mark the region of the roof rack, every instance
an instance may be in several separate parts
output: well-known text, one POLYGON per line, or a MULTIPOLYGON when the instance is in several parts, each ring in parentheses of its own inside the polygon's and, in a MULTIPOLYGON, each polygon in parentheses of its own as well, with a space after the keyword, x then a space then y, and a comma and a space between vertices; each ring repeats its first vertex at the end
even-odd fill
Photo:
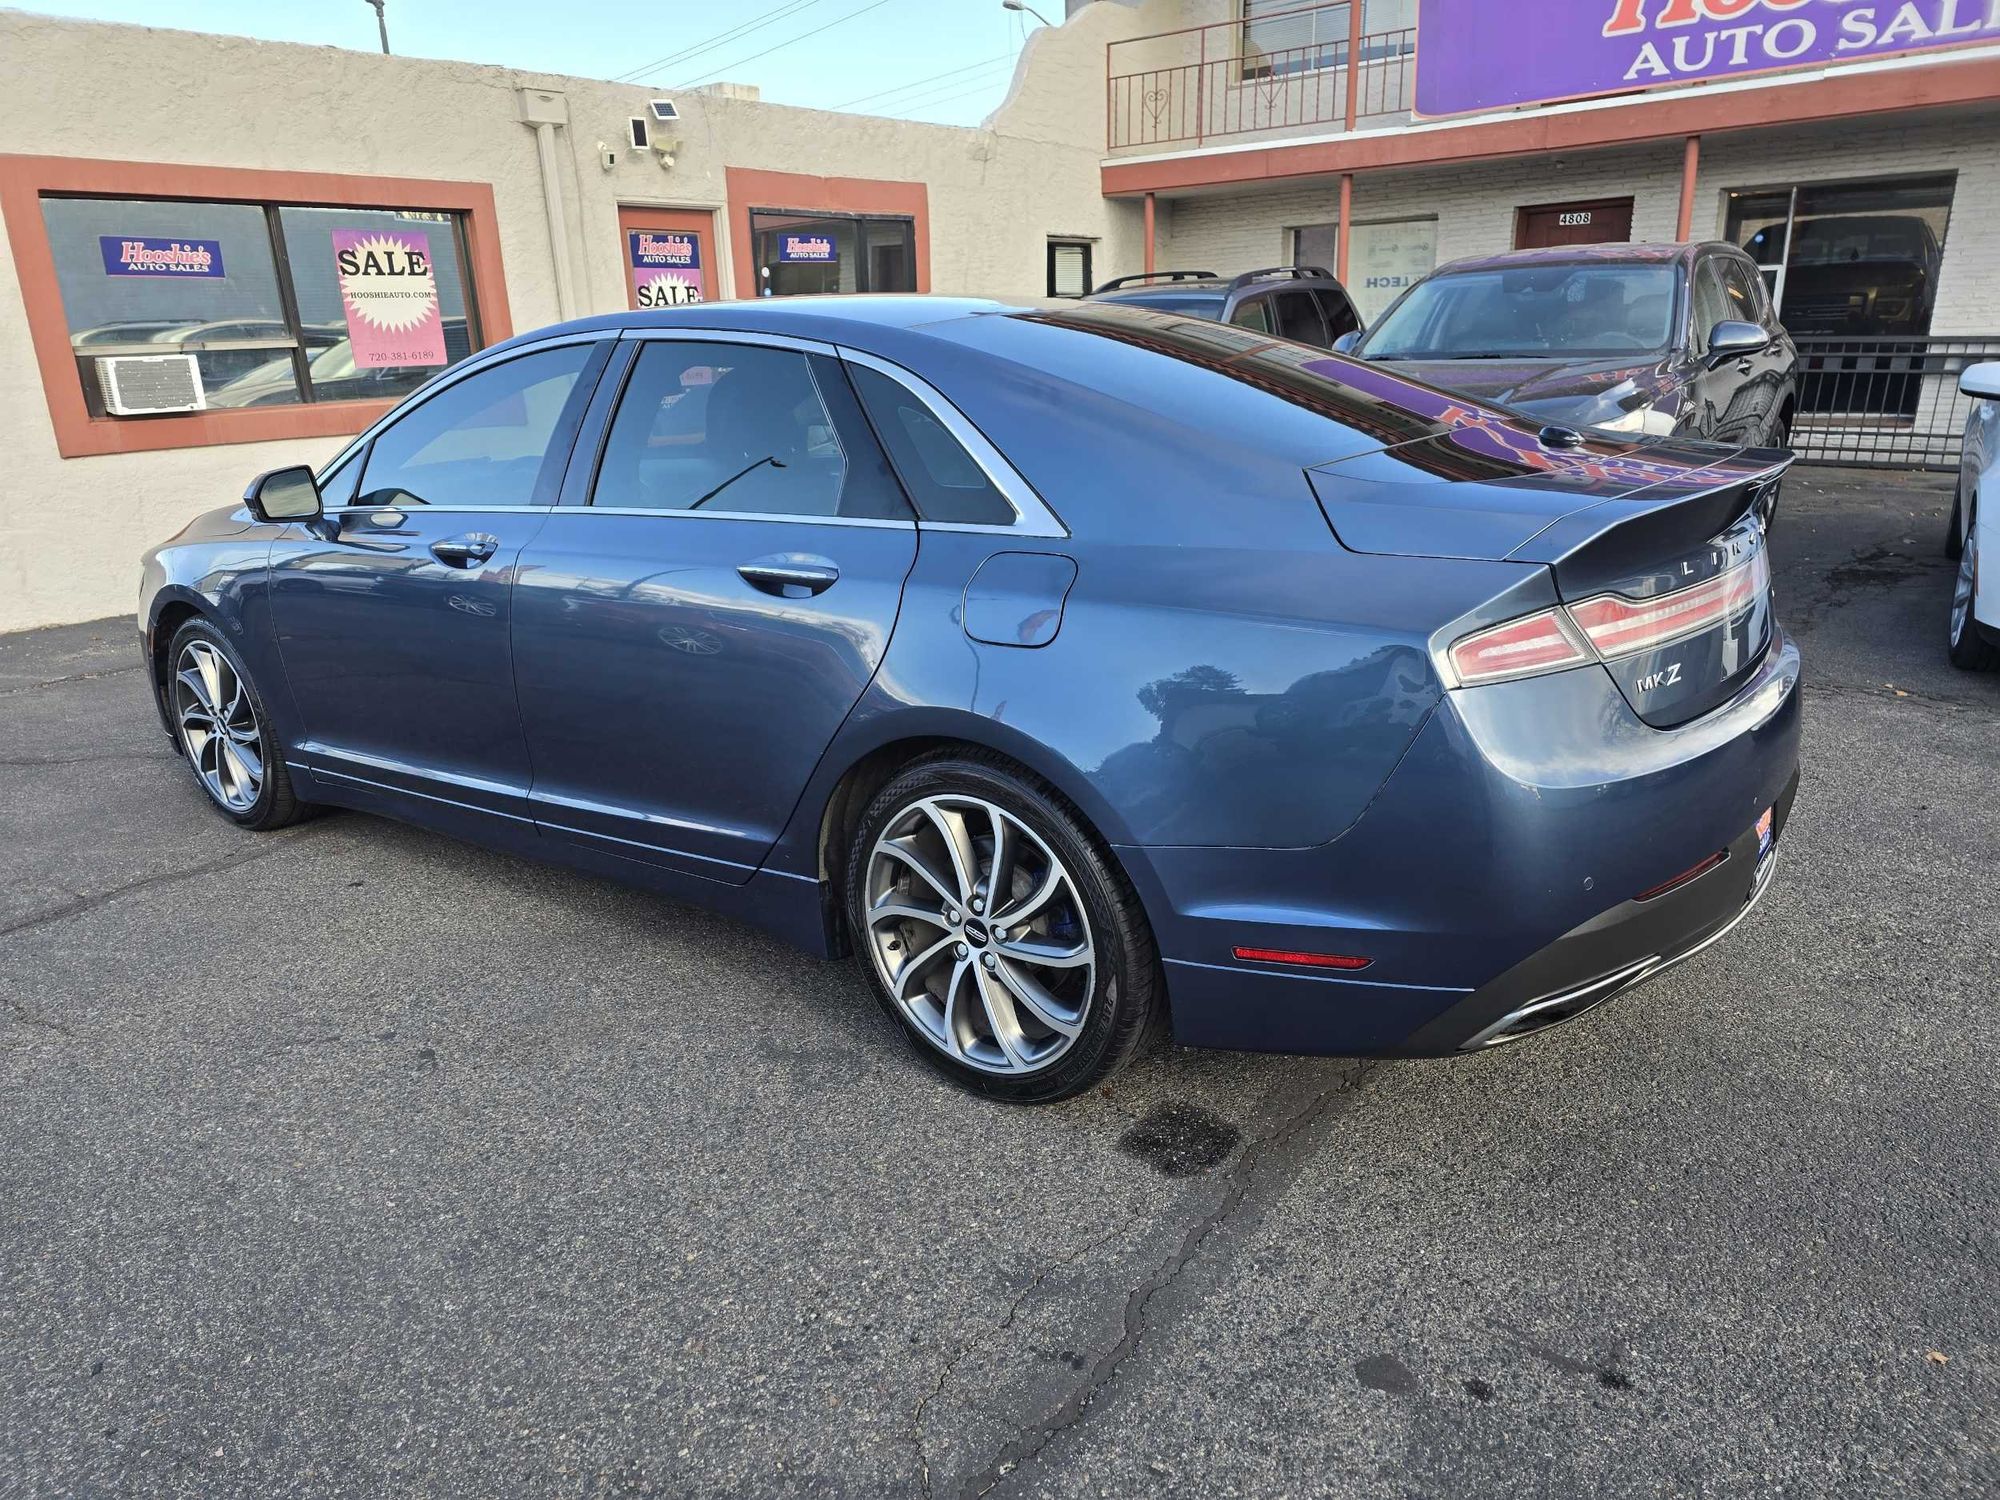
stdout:
POLYGON ((1259 280, 1268 278, 1336 280, 1333 272, 1323 267, 1314 265, 1298 265, 1265 268, 1247 272, 1237 276, 1230 282, 1230 290, 1235 290, 1259 280))
POLYGON ((1104 283, 1096 288, 1093 295, 1101 294, 1135 284, 1150 283, 1157 281, 1175 282, 1190 281, 1213 281, 1221 279, 1212 271, 1173 270, 1139 273, 1115 278, 1104 283))

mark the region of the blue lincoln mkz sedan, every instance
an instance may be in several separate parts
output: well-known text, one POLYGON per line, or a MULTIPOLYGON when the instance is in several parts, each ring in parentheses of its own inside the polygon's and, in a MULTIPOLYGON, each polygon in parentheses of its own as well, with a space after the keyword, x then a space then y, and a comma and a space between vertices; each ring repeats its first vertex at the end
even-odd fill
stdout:
POLYGON ((146 557, 140 626, 165 728, 214 807, 244 828, 274 829, 323 804, 365 809, 579 867, 741 917, 827 958, 854 952, 918 1052, 963 1085, 1022 1102, 1074 1095, 1121 1065, 1156 1024, 1190 1045, 1335 1054, 1445 1054, 1489 1048, 1578 1015, 1722 936, 1765 890, 1797 782, 1800 657, 1774 620, 1759 501, 1788 461, 1780 452, 1574 432, 1250 329, 1128 307, 888 297, 742 302, 588 319, 511 340, 452 367, 363 433, 323 471, 277 470, 146 557))

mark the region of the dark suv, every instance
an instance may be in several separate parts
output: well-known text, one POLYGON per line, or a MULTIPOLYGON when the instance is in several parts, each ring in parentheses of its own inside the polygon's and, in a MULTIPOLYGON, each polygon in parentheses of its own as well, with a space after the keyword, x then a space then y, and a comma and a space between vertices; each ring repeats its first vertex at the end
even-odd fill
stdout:
POLYGON ((1087 300, 1113 302, 1229 323, 1328 349, 1337 339, 1360 330, 1362 322, 1349 295, 1333 273, 1318 266, 1285 266, 1250 271, 1226 281, 1210 271, 1165 271, 1119 277, 1102 285, 1087 300))
POLYGON ((1747 445, 1787 446, 1800 388, 1797 349, 1778 319, 1756 265, 1732 244, 1619 244, 1531 249, 1459 260, 1438 269, 1391 304, 1365 336, 1342 347, 1359 359, 1394 364, 1397 373, 1445 389, 1501 403, 1545 422, 1634 434, 1694 437, 1747 445))

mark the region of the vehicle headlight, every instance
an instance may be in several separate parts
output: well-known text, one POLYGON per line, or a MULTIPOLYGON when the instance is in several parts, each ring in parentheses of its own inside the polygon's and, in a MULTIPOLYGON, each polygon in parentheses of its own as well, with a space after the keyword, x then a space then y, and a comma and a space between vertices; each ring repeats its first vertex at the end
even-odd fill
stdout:
POLYGON ((1677 429, 1678 421, 1676 416, 1655 406, 1647 405, 1623 412, 1614 417, 1594 424, 1602 429, 1620 433, 1662 436, 1672 435, 1677 429))

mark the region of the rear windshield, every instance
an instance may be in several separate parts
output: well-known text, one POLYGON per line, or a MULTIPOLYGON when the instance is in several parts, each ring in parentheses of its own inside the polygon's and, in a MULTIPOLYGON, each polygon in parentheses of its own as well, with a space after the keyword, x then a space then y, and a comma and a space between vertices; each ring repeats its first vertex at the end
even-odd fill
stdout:
POLYGON ((1442 274, 1417 285, 1369 334, 1361 352, 1368 359, 1580 358, 1657 352, 1669 345, 1679 272, 1674 265, 1571 264, 1509 266, 1442 274))

